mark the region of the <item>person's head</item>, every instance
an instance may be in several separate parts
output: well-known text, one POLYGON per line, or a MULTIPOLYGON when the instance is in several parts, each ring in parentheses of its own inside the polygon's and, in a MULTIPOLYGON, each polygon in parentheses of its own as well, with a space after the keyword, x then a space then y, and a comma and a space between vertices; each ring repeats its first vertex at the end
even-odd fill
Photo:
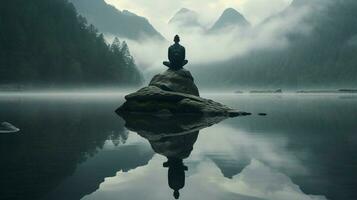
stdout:
POLYGON ((180 38, 177 34, 174 38, 174 42, 177 43, 181 42, 180 41, 180 38))
POLYGON ((180 194, 178 190, 175 190, 173 194, 173 195, 175 199, 179 199, 180 194))

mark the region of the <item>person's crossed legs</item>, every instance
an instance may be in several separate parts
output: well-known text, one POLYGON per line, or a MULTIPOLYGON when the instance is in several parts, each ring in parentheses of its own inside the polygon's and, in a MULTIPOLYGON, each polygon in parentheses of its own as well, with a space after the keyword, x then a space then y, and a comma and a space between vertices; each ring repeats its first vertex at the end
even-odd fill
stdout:
POLYGON ((184 65, 188 64, 188 60, 184 60, 181 65, 180 67, 174 66, 168 61, 164 61, 163 64, 164 65, 171 69, 180 69, 184 67, 182 66, 186 66, 184 65))

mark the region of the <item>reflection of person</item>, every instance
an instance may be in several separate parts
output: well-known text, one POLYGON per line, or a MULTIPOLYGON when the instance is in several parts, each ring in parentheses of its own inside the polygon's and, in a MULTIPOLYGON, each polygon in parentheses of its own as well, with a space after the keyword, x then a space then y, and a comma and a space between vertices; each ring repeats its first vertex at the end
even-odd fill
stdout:
POLYGON ((168 173, 168 181, 170 188, 171 188, 175 191, 174 192, 173 194, 175 199, 178 199, 180 195, 179 192, 179 190, 183 188, 185 185, 185 171, 189 170, 188 169, 183 163, 183 160, 178 158, 168 158, 168 161, 163 164, 163 165, 166 169, 167 167, 169 168, 168 173))
POLYGON ((171 69, 177 70, 182 68, 189 62, 185 59, 186 55, 185 48, 179 44, 180 40, 180 38, 177 34, 174 38, 174 40, 175 44, 171 45, 168 50, 168 54, 169 62, 167 61, 163 62, 163 64, 171 69))

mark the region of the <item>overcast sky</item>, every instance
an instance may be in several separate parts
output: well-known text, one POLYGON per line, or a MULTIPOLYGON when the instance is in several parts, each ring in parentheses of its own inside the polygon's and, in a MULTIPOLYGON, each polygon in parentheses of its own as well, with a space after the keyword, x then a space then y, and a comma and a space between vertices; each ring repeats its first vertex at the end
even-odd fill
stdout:
POLYGON ((128 10, 146 18, 160 31, 165 29, 164 27, 173 15, 182 8, 187 8, 199 12, 202 17, 202 22, 207 25, 212 24, 218 18, 225 8, 231 7, 236 9, 244 15, 251 23, 255 24, 272 14, 280 11, 290 4, 292 0, 168 0, 116 0, 105 0, 106 2, 115 6, 120 10, 128 10))
POLYGON ((128 10, 145 17, 160 31, 164 31, 167 23, 172 16, 180 9, 184 7, 198 12, 202 17, 202 22, 207 25, 213 24, 216 19, 220 16, 224 9, 231 7, 234 8, 240 12, 253 24, 259 23, 261 21, 272 14, 280 11, 290 4, 292 0, 104 0, 108 3, 113 5, 120 10, 128 10))

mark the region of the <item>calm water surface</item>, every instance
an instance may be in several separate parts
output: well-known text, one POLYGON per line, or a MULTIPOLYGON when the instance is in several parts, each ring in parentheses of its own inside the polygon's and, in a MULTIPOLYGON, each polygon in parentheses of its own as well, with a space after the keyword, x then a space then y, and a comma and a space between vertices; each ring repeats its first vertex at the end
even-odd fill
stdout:
MULTIPOLYGON (((0 134, 0 199, 34 199, 135 200, 165 200, 177 198, 185 200, 199 199, 212 200, 322 200, 357 200, 357 96, 349 95, 203 95, 244 111, 253 112, 252 116, 229 119, 207 128, 190 132, 192 127, 187 128, 188 133, 176 136, 159 138, 144 129, 139 133, 125 129, 125 121, 113 112, 123 101, 123 95, 96 94, 76 95, 0 95, 0 121, 8 121, 22 130, 17 134, 0 134), (267 116, 258 116, 258 113, 267 113, 267 116)), ((146 121, 138 120, 137 129, 146 121)), ((161 129, 164 123, 158 123, 161 129)))

